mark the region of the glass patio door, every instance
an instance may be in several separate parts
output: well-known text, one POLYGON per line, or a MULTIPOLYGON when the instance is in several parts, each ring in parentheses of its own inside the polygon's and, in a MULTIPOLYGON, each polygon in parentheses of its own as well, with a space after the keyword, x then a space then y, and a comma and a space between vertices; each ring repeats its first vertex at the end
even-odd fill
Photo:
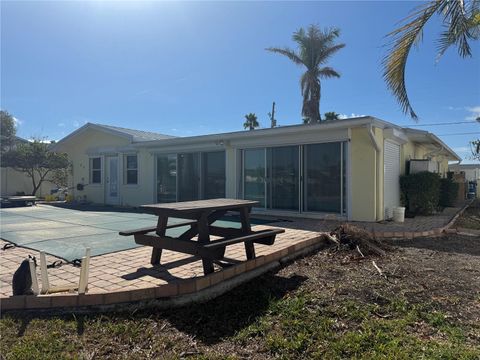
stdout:
POLYGON ((202 187, 203 199, 225 198, 226 177, 225 174, 226 169, 225 158, 225 151, 216 151, 214 152, 206 152, 202 154, 202 187))
POLYGON ((170 154, 168 155, 161 155, 157 156, 157 201, 160 203, 176 202, 177 190, 176 182, 177 174, 177 163, 175 154, 170 154))
POLYGON ((299 183, 300 179, 299 174, 299 146, 286 146, 267 149, 267 185, 267 192, 268 196, 267 207, 271 209, 299 211, 299 183))
POLYGON ((258 207, 265 208, 266 204, 266 161, 265 148, 259 149, 245 149, 243 155, 243 163, 244 199, 258 201, 259 203, 258 207))
POLYGON ((200 183, 199 160, 199 153, 185 153, 183 154, 178 154, 178 201, 185 201, 198 200, 200 191, 200 183))
POLYGON ((343 207, 342 200, 342 196, 344 180, 344 170, 342 165, 343 143, 339 142, 328 143, 307 145, 304 146, 304 175, 305 179, 304 186, 304 211, 341 213, 343 207))

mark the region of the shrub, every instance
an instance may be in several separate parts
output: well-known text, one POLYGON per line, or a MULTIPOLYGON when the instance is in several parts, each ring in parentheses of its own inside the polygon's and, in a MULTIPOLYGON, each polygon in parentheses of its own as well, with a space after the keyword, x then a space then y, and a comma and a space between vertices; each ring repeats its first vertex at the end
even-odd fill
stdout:
POLYGON ((418 215, 428 215, 433 213, 437 209, 439 204, 440 182, 440 178, 438 174, 429 172, 420 172, 418 173, 401 176, 400 181, 400 186, 402 195, 402 199, 409 212, 418 215))
POLYGON ((45 195, 45 201, 48 202, 56 201, 57 199, 55 195, 45 195))
POLYGON ((440 180, 440 190, 439 205, 442 207, 449 207, 454 206, 455 200, 456 202, 459 186, 459 184, 454 182, 452 178, 444 178, 440 180))

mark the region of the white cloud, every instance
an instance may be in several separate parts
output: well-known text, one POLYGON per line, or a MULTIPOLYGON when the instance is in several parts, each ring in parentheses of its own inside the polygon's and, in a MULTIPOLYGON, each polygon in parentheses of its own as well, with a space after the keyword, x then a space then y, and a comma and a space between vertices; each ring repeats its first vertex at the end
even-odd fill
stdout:
POLYGON ((12 117, 15 124, 15 126, 22 125, 23 123, 23 121, 15 117, 12 117))
POLYGON ((65 123, 61 122, 62 123, 58 123, 57 126, 61 127, 65 127, 65 123))
POLYGON ((363 117, 367 115, 363 115, 352 113, 350 114, 352 115, 343 114, 339 114, 339 119, 346 119, 350 118, 363 117))
POLYGON ((466 110, 471 113, 470 114, 469 116, 465 117, 465 120, 476 120, 478 116, 479 118, 480 116, 480 106, 475 106, 473 107, 465 107, 465 111, 466 110))

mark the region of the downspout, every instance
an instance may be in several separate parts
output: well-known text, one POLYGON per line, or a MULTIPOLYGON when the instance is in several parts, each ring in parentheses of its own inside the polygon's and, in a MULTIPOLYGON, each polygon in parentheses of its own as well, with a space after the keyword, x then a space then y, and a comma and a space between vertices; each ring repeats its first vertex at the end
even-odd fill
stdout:
POLYGON ((382 165, 380 162, 380 154, 381 148, 375 136, 372 124, 371 123, 367 125, 367 130, 373 145, 375 149, 375 165, 376 169, 375 187, 375 217, 376 221, 384 220, 379 211, 380 207, 379 200, 380 199, 379 194, 379 190, 380 186, 379 182, 380 176, 380 172, 382 169, 382 165))

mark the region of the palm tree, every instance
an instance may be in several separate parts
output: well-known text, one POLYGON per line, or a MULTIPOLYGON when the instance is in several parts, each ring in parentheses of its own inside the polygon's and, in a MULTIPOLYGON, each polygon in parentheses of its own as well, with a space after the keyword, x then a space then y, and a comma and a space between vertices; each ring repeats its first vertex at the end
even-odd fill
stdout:
POLYGON ((324 114, 325 120, 338 120, 340 115, 335 112, 327 112, 324 114))
POLYGON ((408 113, 414 120, 418 118, 410 103, 405 84, 405 70, 408 57, 412 46, 418 44, 422 38, 423 28, 435 13, 442 17, 442 22, 446 29, 440 35, 438 42, 438 59, 442 56, 449 47, 456 45, 460 57, 472 57, 469 41, 479 39, 480 33, 480 2, 476 0, 432 0, 415 8, 409 16, 403 20, 403 24, 397 29, 386 35, 391 41, 391 51, 386 55, 383 61, 384 71, 383 75, 387 84, 399 103, 404 113, 408 113))
POLYGON ((258 123, 256 114, 254 113, 250 113, 244 116, 246 120, 243 125, 245 130, 246 129, 253 130, 257 127, 259 127, 259 123, 258 123))
POLYGON ((344 44, 336 44, 335 41, 340 35, 340 30, 336 28, 320 30, 318 26, 310 25, 306 31, 302 28, 293 33, 292 40, 298 44, 298 52, 287 47, 283 48, 268 48, 265 50, 283 55, 287 57, 296 64, 306 68, 306 72, 302 76, 300 80, 301 91, 303 98, 302 115, 305 123, 321 122, 320 111, 321 84, 319 79, 323 78, 340 77, 339 73, 332 68, 324 66, 331 56, 346 45, 344 44))

